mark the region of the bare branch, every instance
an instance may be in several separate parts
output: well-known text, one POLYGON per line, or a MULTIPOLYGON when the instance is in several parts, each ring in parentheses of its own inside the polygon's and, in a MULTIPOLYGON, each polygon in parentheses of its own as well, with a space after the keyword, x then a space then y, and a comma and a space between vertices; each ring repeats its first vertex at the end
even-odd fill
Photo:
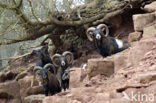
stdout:
POLYGON ((28 0, 29 4, 30 5, 32 14, 37 21, 40 22, 40 21, 35 14, 34 11, 32 4, 33 3, 29 0, 28 0))

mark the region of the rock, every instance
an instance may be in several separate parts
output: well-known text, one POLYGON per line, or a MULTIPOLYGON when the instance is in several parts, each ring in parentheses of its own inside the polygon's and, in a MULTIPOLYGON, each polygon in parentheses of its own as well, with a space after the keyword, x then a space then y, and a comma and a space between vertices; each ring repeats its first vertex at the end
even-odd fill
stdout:
POLYGON ((31 95, 40 94, 44 94, 44 90, 42 86, 35 86, 33 87, 29 87, 26 92, 27 95, 31 95))
POLYGON ((140 32, 132 32, 134 33, 130 33, 128 37, 128 40, 129 42, 138 41, 142 38, 142 33, 140 32))
POLYGON ((150 72, 145 73, 147 74, 139 74, 139 82, 142 83, 148 83, 152 81, 155 81, 156 79, 156 72, 154 71, 150 72))
POLYGON ((74 70, 76 71, 71 71, 70 74, 70 88, 75 88, 80 86, 81 85, 80 81, 81 73, 81 68, 74 68, 76 67, 70 69, 74 70))
POLYGON ((156 11, 156 1, 154 2, 150 3, 152 4, 145 5, 144 10, 147 12, 152 12, 156 11))
POLYGON ((9 81, 11 82, 1 83, 0 86, 0 98, 3 98, 7 100, 7 103, 20 103, 21 102, 20 93, 20 88, 18 82, 14 81, 9 81))
MULTIPOLYGON (((72 103, 68 100, 68 98, 65 98, 65 97, 59 98, 59 97, 56 97, 55 98, 51 96, 50 97, 46 97, 43 99, 43 101, 42 101, 43 103, 72 103)), ((75 102, 75 103, 79 103, 79 102, 75 102)), ((73 103, 74 103, 74 102, 73 103)), ((81 103, 81 102, 80 103, 81 103)))
POLYGON ((46 97, 43 95, 31 95, 24 98, 24 103, 42 103, 42 100, 46 97))
POLYGON ((129 63, 134 67, 138 66, 139 62, 144 56, 144 55, 152 49, 156 44, 156 37, 152 37, 154 38, 149 38, 143 39, 136 44, 134 48, 133 46, 128 53, 128 63, 129 63))
POLYGON ((18 81, 18 80, 23 78, 27 75, 27 71, 24 71, 22 72, 16 76, 15 80, 18 81))
POLYGON ((129 52, 127 52, 128 50, 128 49, 124 51, 116 54, 114 55, 113 56, 114 63, 115 67, 114 70, 115 68, 115 72, 119 71, 119 70, 127 67, 131 65, 131 63, 132 62, 128 61, 129 57, 128 54, 129 56, 129 52))
POLYGON ((89 78, 93 77, 94 76, 101 74, 101 75, 110 76, 114 73, 114 62, 110 60, 102 59, 89 59, 88 62, 88 74, 89 78))
POLYGON ((112 99, 110 103, 132 103, 132 102, 126 99, 120 98, 118 99, 112 99))
POLYGON ((156 36, 156 23, 155 25, 149 26, 144 28, 143 31, 143 36, 144 38, 149 37, 151 37, 156 36))
POLYGON ((12 72, 13 71, 9 71, 5 73, 3 72, 0 73, 0 82, 4 82, 8 80, 13 80, 17 74, 12 72))
POLYGON ((0 72, 0 83, 5 81, 6 80, 6 76, 5 73, 0 72))
MULTIPOLYGON (((23 102, 24 101, 24 97, 28 96, 28 93, 27 95, 29 88, 30 90, 31 84, 32 79, 33 81, 33 76, 28 76, 24 77, 24 78, 19 80, 18 82, 20 86, 20 93, 22 101, 23 102)), ((36 82, 35 80, 33 86, 37 86, 38 84, 37 80, 36 82)))
POLYGON ((5 99, 0 99, 0 103, 7 103, 7 100, 5 99))
POLYGON ((139 14, 133 15, 133 16, 134 30, 137 31, 143 31, 143 28, 153 22, 156 18, 155 13, 149 13, 147 14, 139 14))

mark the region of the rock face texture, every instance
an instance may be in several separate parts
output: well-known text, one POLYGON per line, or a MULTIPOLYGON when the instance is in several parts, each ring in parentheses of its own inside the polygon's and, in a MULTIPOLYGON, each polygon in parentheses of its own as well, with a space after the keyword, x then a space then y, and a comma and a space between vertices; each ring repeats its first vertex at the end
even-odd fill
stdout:
POLYGON ((142 37, 142 32, 132 32, 134 33, 130 33, 128 39, 129 42, 139 41, 142 37))
POLYGON ((156 36, 156 23, 155 25, 149 26, 144 28, 143 31, 143 37, 149 37, 156 36))
POLYGON ((114 62, 110 60, 98 59, 89 59, 88 62, 88 69, 89 67, 88 74, 89 78, 90 78, 99 74, 107 76, 111 76, 114 72, 114 62))
POLYGON ((150 3, 152 4, 145 5, 144 10, 147 12, 152 12, 156 11, 156 1, 154 2, 150 3))
POLYGON ((143 31, 143 28, 150 24, 150 23, 154 22, 154 21, 156 18, 155 13, 150 13, 146 14, 139 14, 133 15, 134 26, 134 30, 137 31, 143 31))
POLYGON ((21 103, 20 91, 19 93, 20 89, 20 87, 17 81, 10 81, 12 82, 1 83, 0 86, 0 98, 3 98, 2 100, 0 99, 0 103, 4 103, 2 102, 7 103, 5 102, 10 103, 21 103))
POLYGON ((156 103, 156 24, 155 20, 156 16, 155 9, 155 2, 151 3, 143 8, 149 13, 143 14, 138 14, 133 16, 135 32, 129 34, 128 38, 131 43, 131 47, 121 52, 105 58, 100 57, 99 55, 95 53, 97 51, 94 51, 86 56, 85 55, 79 59, 75 61, 74 66, 70 74, 70 87, 67 91, 63 91, 53 96, 45 97, 43 88, 39 84, 36 80, 31 88, 31 83, 33 79, 33 68, 37 59, 38 58, 33 58, 30 54, 26 55, 21 58, 9 61, 9 66, 4 69, 0 74, 0 103, 156 103), (81 64, 87 62, 87 66, 83 67, 74 67, 81 64))

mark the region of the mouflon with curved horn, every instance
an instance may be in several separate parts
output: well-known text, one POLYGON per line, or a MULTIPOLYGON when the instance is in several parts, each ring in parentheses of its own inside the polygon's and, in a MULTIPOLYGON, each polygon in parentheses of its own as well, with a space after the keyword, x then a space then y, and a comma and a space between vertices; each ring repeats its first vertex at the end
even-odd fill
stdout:
POLYGON ((104 57, 109 56, 113 54, 117 53, 126 49, 129 47, 130 47, 130 43, 127 41, 123 41, 109 36, 109 29, 107 25, 105 24, 100 24, 95 28, 96 27, 92 27, 88 28, 86 34, 88 38, 91 42, 94 42, 94 44, 96 47, 100 55, 102 55, 104 57))
POLYGON ((70 71, 69 73, 70 70, 69 69, 71 68, 74 58, 72 53, 68 51, 65 51, 62 55, 60 54, 55 54, 52 58, 53 63, 56 67, 57 68, 61 68, 60 75, 61 73, 61 85, 64 90, 68 89, 69 87, 70 71))

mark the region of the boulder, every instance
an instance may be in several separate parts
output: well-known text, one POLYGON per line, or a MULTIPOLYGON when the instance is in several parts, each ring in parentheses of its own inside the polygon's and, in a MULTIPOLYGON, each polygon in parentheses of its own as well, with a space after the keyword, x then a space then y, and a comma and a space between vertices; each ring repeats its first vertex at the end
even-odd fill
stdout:
POLYGON ((70 74, 70 88, 75 88, 80 86, 81 85, 80 81, 81 73, 81 68, 77 68, 73 67, 74 68, 70 68, 75 71, 71 71, 70 74))
POLYGON ((152 4, 145 5, 144 10, 147 12, 152 12, 156 11, 156 1, 154 2, 150 3, 152 4))
POLYGON ((129 42, 138 41, 142 38, 142 32, 132 32, 134 33, 130 33, 128 37, 128 40, 129 42))
POLYGON ((155 25, 149 26, 144 28, 143 31, 143 36, 144 38, 149 37, 151 37, 156 36, 156 23, 155 25))
POLYGON ((22 72, 16 76, 15 80, 18 81, 18 80, 24 78, 27 74, 28 76, 27 71, 24 71, 22 72))
POLYGON ((128 51, 131 49, 128 49, 124 51, 116 54, 114 56, 113 54, 114 66, 115 64, 114 69, 115 72, 119 71, 119 70, 127 67, 131 65, 132 64, 129 60, 129 55, 128 57, 129 53, 128 51))
POLYGON ((35 86, 27 88, 26 94, 29 95, 42 94, 44 94, 44 90, 42 86, 35 86))
POLYGON ((152 23, 156 18, 155 13, 149 13, 147 14, 139 14, 133 15, 133 16, 134 30, 137 31, 143 31, 143 28, 152 23))
POLYGON ((24 98, 24 103, 42 103, 42 100, 46 97, 43 95, 31 95, 24 98))
POLYGON ((128 62, 134 67, 138 66, 139 62, 144 56, 144 55, 152 49, 156 44, 156 37, 152 37, 154 38, 149 38, 143 39, 140 41, 136 43, 135 47, 132 47, 128 53, 128 62))
MULTIPOLYGON (((24 97, 28 96, 27 92, 28 94, 28 90, 30 90, 32 79, 33 81, 33 76, 27 76, 22 79, 19 79, 18 84, 19 82, 20 88, 20 93, 22 101, 23 102, 24 101, 24 97)), ((35 80, 33 86, 37 86, 38 84, 37 80, 36 82, 35 80)), ((31 94, 31 93, 30 92, 30 94, 31 94)))
POLYGON ((7 71, 6 73, 2 72, 0 74, 0 82, 4 82, 8 80, 13 80, 17 74, 11 71, 7 71))
POLYGON ((97 75, 102 74, 100 75, 111 76, 114 72, 114 62, 110 60, 106 59, 102 59, 104 58, 100 59, 89 59, 88 62, 88 77, 90 78, 97 75))
POLYGON ((0 86, 0 98, 3 98, 4 99, 2 103, 4 102, 5 103, 4 101, 7 100, 7 103, 20 103, 21 102, 20 93, 20 87, 17 81, 9 81, 11 82, 1 83, 0 86))

